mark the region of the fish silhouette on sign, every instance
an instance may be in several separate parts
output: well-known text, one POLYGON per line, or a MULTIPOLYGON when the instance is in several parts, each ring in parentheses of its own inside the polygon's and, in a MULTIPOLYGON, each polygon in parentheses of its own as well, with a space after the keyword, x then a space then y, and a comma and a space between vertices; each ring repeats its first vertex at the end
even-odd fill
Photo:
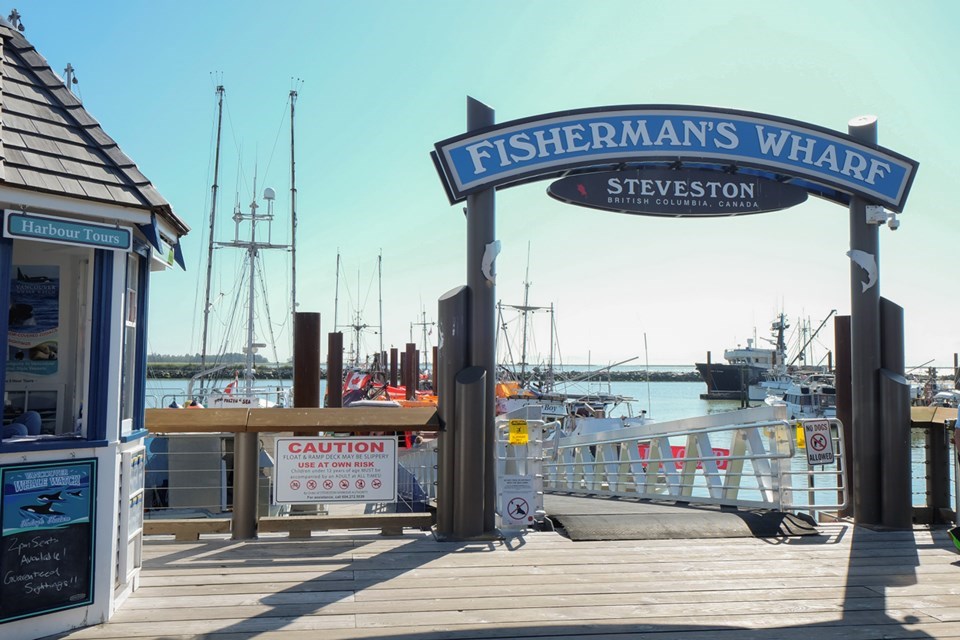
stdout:
POLYGON ((38 505, 28 505, 19 508, 23 511, 31 514, 42 515, 66 515, 62 512, 54 510, 55 503, 49 502, 38 505))
POLYGON ((845 253, 854 263, 861 267, 866 273, 868 278, 866 282, 862 282, 862 292, 864 292, 876 284, 878 275, 878 270, 875 256, 862 250, 852 250, 845 253))

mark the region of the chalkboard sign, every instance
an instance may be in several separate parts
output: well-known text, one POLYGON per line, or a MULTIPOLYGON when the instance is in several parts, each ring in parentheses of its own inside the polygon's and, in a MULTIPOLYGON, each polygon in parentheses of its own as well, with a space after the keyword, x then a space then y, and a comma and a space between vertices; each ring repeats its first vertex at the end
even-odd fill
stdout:
POLYGON ((93 599, 95 523, 96 459, 86 459, 0 467, 0 485, 2 489, 0 552, 0 623, 18 619, 91 604, 93 599))

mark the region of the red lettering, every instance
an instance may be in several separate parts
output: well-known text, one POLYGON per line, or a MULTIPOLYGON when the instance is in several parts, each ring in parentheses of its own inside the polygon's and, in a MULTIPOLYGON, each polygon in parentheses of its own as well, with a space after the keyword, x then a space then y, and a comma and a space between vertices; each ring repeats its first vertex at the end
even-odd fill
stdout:
POLYGON ((293 441, 288 444, 288 451, 293 454, 308 453, 329 453, 333 452, 342 453, 383 453, 385 450, 385 442, 350 442, 331 441, 311 442, 293 441))

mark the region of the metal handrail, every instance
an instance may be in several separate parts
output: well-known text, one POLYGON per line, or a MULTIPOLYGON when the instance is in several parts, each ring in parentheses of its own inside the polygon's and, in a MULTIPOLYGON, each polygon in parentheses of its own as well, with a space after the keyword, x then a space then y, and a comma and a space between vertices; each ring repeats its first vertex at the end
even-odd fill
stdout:
POLYGON ((653 423, 576 436, 564 435, 560 428, 545 438, 544 490, 578 494, 608 496, 811 512, 842 509, 847 503, 846 487, 842 477, 843 440, 839 421, 830 420, 837 461, 828 467, 813 469, 797 464, 794 425, 785 420, 782 411, 774 407, 748 410, 662 423, 653 423), (818 497, 825 494, 831 497, 826 500, 818 497))

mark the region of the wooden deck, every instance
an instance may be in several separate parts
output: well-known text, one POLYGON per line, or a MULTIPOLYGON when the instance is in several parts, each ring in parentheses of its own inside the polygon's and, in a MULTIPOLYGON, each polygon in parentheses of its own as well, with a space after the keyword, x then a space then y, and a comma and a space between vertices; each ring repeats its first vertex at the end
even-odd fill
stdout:
POLYGON ((689 539, 575 543, 555 533, 533 533, 511 542, 439 543, 427 532, 385 538, 376 531, 329 532, 303 540, 276 536, 243 543, 216 537, 187 542, 150 540, 145 546, 145 564, 141 586, 109 623, 56 637, 76 639, 128 638, 178 640, 182 638, 316 640, 367 638, 416 640, 511 638, 582 640, 645 638, 660 640, 793 640, 960 637, 960 559, 942 528, 909 532, 876 532, 841 524, 822 525, 822 535, 784 539, 696 539, 694 531, 689 539))

